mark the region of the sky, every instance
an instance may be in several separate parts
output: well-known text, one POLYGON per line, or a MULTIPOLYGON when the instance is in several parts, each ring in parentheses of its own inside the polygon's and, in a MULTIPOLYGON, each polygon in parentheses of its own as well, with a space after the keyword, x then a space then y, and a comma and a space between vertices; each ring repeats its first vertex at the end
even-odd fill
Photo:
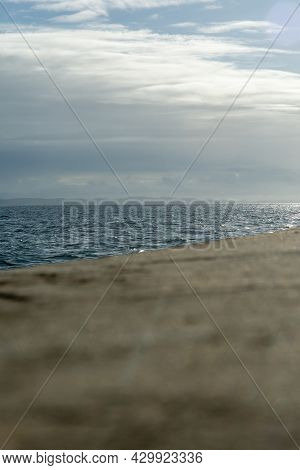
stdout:
POLYGON ((198 159, 186 174, 187 169, 191 164, 297 5, 296 1, 258 0, 7 0, 0 5, 0 168, 0 198, 28 197, 51 198, 116 198, 129 196, 138 197, 192 197, 203 199, 214 199, 300 201, 300 161, 299 157, 300 121, 300 9, 296 13, 198 159))

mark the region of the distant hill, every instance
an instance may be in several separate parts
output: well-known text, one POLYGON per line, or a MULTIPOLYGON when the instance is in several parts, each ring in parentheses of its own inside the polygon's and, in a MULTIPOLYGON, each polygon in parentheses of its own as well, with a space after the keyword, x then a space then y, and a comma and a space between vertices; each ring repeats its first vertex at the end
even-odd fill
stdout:
POLYGON ((15 198, 11 199, 0 199, 0 207, 26 206, 54 206, 61 205, 63 200, 61 199, 50 199, 30 198, 15 198))
MULTIPOLYGON (((93 199, 67 198, 66 199, 60 198, 48 199, 50 198, 0 198, 0 207, 27 206, 60 206, 63 202, 71 204, 75 202, 90 203, 96 202, 98 204, 105 201, 118 203, 123 204, 127 201, 136 201, 142 203, 146 205, 160 205, 163 203, 169 203, 173 201, 180 202, 187 204, 196 201, 198 202, 205 201, 209 203, 213 203, 215 201, 208 199, 204 200, 195 198, 170 198, 166 197, 156 198, 137 196, 129 198, 99 198, 93 199)), ((229 201, 218 201, 225 203, 229 201)))

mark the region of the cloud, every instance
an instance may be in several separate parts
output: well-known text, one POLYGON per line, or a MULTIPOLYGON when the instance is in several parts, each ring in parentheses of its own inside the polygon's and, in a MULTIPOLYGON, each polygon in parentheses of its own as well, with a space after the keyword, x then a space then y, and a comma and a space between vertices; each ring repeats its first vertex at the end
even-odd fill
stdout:
MULTIPOLYGON (((203 36, 155 34, 147 30, 131 31, 125 28, 94 30, 58 30, 27 33, 27 38, 50 69, 55 71, 61 81, 68 83, 68 89, 80 96, 76 86, 86 84, 88 90, 92 90, 94 98, 100 102, 129 103, 145 103, 206 104, 210 106, 219 105, 227 101, 238 89, 243 80, 247 78, 249 71, 238 68, 234 65, 239 56, 261 55, 264 50, 238 42, 222 40, 203 36), (220 61, 226 55, 227 61, 220 61)), ((293 88, 293 95, 289 94, 289 84, 299 83, 297 74, 268 70, 259 70, 256 76, 257 95, 249 101, 248 106, 255 107, 256 101, 267 100, 272 89, 272 101, 279 97, 297 102, 298 92, 293 88)), ((5 64, 5 70, 26 66, 26 70, 37 69, 30 52, 17 34, 2 34, 2 47, 0 53, 5 64)), ((246 102, 247 92, 243 101, 246 102)))
MULTIPOLYGON (((207 25, 199 25, 199 23, 193 22, 181 22, 169 25, 173 28, 181 29, 190 30, 204 34, 208 34, 215 35, 227 33, 237 32, 242 33, 275 33, 280 31, 281 27, 280 25, 267 21, 229 21, 227 22, 219 22, 211 23, 207 25)), ((210 5, 213 7, 215 5, 210 5)))
POLYGON ((210 34, 215 34, 235 32, 235 31, 248 33, 251 32, 265 32, 269 33, 276 32, 280 30, 281 26, 268 21, 231 21, 227 22, 212 23, 207 26, 199 26, 198 31, 203 33, 210 34))
MULTIPOLYGON (((265 50, 238 41, 219 39, 204 36, 177 34, 172 35, 156 34, 146 30, 131 31, 116 24, 113 29, 103 25, 101 30, 65 30, 61 29, 27 32, 26 36, 44 62, 55 74, 71 95, 80 100, 82 86, 86 96, 100 103, 133 104, 172 104, 177 106, 194 105, 206 106, 211 109, 225 105, 237 92, 249 75, 249 70, 237 66, 239 57, 254 56, 260 57, 265 50), (226 61, 220 60, 226 57, 226 61)), ((299 106, 300 82, 298 74, 277 70, 260 69, 256 74, 255 78, 241 100, 241 104, 249 108, 255 108, 265 104, 280 110, 285 104, 289 110, 290 105, 299 106)), ((2 45, 0 52, 2 73, 12 77, 19 69, 34 73, 37 67, 31 53, 17 34, 7 33, 1 35, 2 45)), ((272 54, 284 53, 284 51, 273 50, 272 54)))
POLYGON ((180 23, 176 23, 169 25, 172 27, 182 29, 193 29, 197 27, 198 25, 197 23, 191 22, 178 22, 180 23))
MULTIPOLYGON (((158 34, 145 30, 132 31, 123 27, 104 25, 97 30, 55 28, 35 30, 23 28, 28 40, 118 171, 127 176, 139 194, 145 194, 152 189, 156 194, 167 193, 165 175, 174 175, 173 185, 207 137, 251 72, 240 64, 240 57, 255 63, 265 50, 239 41, 200 35, 158 34)), ((16 178, 43 177, 36 191, 56 191, 63 195, 63 187, 75 195, 75 187, 86 188, 88 194, 101 195, 106 191, 105 181, 109 182, 111 194, 119 184, 106 176, 107 168, 92 146, 19 35, 10 31, 1 35, 0 62, 0 98, 2 111, 0 119, 1 157, 1 180, 8 191, 15 186, 16 178)), ((263 68, 259 70, 207 151, 207 165, 193 187, 196 191, 198 180, 207 189, 212 180, 217 181, 217 186, 211 186, 210 195, 219 188, 221 177, 217 179, 216 172, 222 173, 227 161, 244 159, 253 166, 272 164, 284 154, 284 164, 298 165, 298 148, 300 97, 300 74, 278 70, 281 51, 275 49, 269 59, 275 58, 277 69, 263 68), (204 177, 212 179, 205 186, 204 177)), ((33 194, 32 182, 28 180, 19 190, 33 194)), ((231 165, 236 174, 237 161, 231 165)), ((228 177, 228 189, 233 180, 228 177)))
POLYGON ((42 10, 54 13, 63 12, 63 15, 55 16, 53 20, 60 22, 76 22, 81 23, 99 16, 107 16, 110 10, 119 9, 146 9, 159 8, 192 4, 201 4, 208 8, 213 8, 216 4, 216 0, 7 0, 11 3, 28 4, 34 9, 42 10))
POLYGON ((99 16, 100 15, 96 12, 89 10, 83 10, 73 14, 56 16, 55 21, 59 23, 80 23, 92 20, 99 16))

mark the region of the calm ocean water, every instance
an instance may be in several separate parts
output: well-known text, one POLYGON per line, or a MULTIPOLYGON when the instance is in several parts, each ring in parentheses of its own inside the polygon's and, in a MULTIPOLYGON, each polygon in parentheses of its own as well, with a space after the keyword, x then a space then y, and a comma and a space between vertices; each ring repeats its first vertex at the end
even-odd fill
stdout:
POLYGON ((300 204, 218 204, 197 203, 193 205, 179 204, 162 205, 158 204, 137 205, 129 203, 126 207, 113 204, 104 207, 73 205, 48 207, 44 206, 0 207, 0 269, 6 269, 48 263, 60 262, 73 259, 94 258, 128 253, 211 240, 244 236, 300 226, 300 204))

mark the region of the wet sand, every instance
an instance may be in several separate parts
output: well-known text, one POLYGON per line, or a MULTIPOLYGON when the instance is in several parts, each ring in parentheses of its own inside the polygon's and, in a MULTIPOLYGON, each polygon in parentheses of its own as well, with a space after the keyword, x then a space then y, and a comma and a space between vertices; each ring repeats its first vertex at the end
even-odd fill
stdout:
POLYGON ((235 250, 213 243, 200 249, 166 250, 125 257, 114 257, 92 261, 82 261, 10 271, 0 272, 0 333, 1 337, 0 440, 9 449, 295 449, 300 441, 300 397, 299 374, 300 329, 300 230, 282 232, 235 240, 235 250), (36 399, 13 433, 10 433, 35 395, 36 399), (65 348, 74 340, 67 354, 65 348), (64 360, 56 363, 65 352, 64 360))

